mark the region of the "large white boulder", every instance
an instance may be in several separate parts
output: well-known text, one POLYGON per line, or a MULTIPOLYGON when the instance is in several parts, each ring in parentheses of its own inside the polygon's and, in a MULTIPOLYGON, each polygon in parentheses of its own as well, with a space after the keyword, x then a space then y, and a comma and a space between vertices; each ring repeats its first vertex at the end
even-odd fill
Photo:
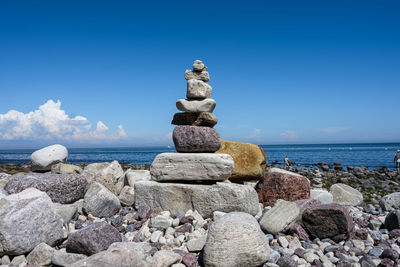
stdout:
POLYGON ((329 204, 333 202, 333 197, 331 193, 326 190, 322 189, 311 189, 310 192, 310 198, 313 199, 317 200, 323 204, 329 204))
POLYGON ((360 205, 363 201, 363 195, 357 190, 345 184, 339 183, 335 184, 330 187, 330 193, 332 194, 333 198, 333 202, 338 204, 350 206, 355 206, 360 205))
POLYGON ((154 160, 150 168, 151 175, 153 180, 160 181, 188 180, 192 181, 209 180, 221 181, 228 179, 231 175, 234 168, 234 162, 232 157, 227 154, 205 153, 160 153, 154 160))
POLYGON ((148 205, 153 212, 169 211, 173 214, 184 216, 187 210, 197 210, 203 218, 212 218, 214 211, 230 212, 235 211, 242 211, 250 214, 254 216, 258 211, 258 196, 255 190, 251 186, 229 183, 218 182, 212 185, 172 183, 161 183, 153 181, 142 181, 135 184, 135 206, 137 209, 142 206, 148 205))
POLYGON ((130 169, 126 171, 125 175, 128 185, 132 186, 133 187, 136 182, 141 181, 150 181, 151 179, 150 171, 148 170, 134 170, 130 169))
POLYGON ((268 261, 271 250, 266 236, 261 230, 257 220, 249 214, 241 212, 232 212, 225 215, 220 219, 212 224, 209 231, 206 243, 204 247, 204 267, 218 266, 220 267, 243 266, 259 266, 268 261))
POLYGON ((58 163, 62 162, 66 162, 68 155, 68 153, 67 148, 61 145, 57 144, 49 146, 48 146, 39 150, 37 150, 32 153, 30 158, 31 162, 31 166, 33 171, 50 171, 52 166, 58 163))
POLYGON ((45 193, 34 188, 29 188, 19 193, 10 195, 6 197, 0 198, 0 255, 6 254, 11 255, 21 255, 31 251, 39 244, 43 242, 51 246, 55 245, 57 242, 63 238, 63 221, 53 208, 53 204, 49 196, 45 193))

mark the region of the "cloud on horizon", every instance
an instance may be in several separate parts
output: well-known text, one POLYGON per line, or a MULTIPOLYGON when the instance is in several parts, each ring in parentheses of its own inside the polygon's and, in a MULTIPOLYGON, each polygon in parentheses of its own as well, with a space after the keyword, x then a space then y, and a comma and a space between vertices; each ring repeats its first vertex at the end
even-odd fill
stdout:
POLYGON ((347 128, 341 127, 327 127, 329 128, 324 128, 318 129, 320 132, 327 133, 331 134, 341 132, 347 130, 347 128))
POLYGON ((296 131, 289 130, 287 130, 283 132, 279 135, 282 137, 286 140, 295 141, 299 138, 298 137, 295 132, 296 131))
POLYGON ((92 130, 92 125, 87 118, 78 115, 72 118, 61 108, 61 103, 58 99, 57 103, 50 99, 44 104, 39 106, 38 109, 28 113, 24 113, 16 110, 10 110, 4 114, 0 114, 0 140, 54 140, 79 141, 119 140, 128 137, 122 125, 119 125, 114 133, 109 133, 109 128, 101 121, 97 121, 96 129, 92 130))

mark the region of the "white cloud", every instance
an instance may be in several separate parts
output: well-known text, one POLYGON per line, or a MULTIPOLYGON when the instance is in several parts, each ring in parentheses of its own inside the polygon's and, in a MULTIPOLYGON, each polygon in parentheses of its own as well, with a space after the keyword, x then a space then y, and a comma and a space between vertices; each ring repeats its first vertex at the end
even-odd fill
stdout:
POLYGON ((327 127, 329 128, 325 128, 317 129, 321 132, 332 134, 333 133, 337 133, 343 131, 347 130, 345 129, 347 128, 337 127, 327 127))
POLYGON ((290 130, 287 130, 283 132, 279 135, 282 137, 286 139, 294 141, 298 139, 298 137, 294 131, 290 130))
POLYGON ((250 138, 255 138, 260 136, 261 132, 261 130, 256 128, 255 129, 254 127, 253 132, 250 136, 247 137, 250 138))
POLYGON ((84 116, 76 116, 72 118, 61 108, 61 101, 48 100, 45 104, 41 105, 38 109, 28 113, 24 113, 19 111, 11 110, 4 114, 0 114, 0 140, 47 140, 51 139, 64 140, 69 140, 118 139, 128 137, 121 124, 119 125, 116 134, 108 134, 104 133, 109 129, 103 122, 99 121, 95 130, 91 130, 91 124, 84 116))

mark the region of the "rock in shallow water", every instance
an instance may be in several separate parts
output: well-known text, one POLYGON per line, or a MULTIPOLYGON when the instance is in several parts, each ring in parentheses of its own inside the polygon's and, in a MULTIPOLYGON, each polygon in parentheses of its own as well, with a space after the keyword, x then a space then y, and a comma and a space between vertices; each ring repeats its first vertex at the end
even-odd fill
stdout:
POLYGON ((234 169, 232 174, 229 180, 235 181, 256 180, 260 180, 264 178, 266 169, 267 159, 263 149, 255 144, 238 142, 221 140, 221 148, 215 153, 222 153, 231 155, 234 161, 234 169))
POLYGON ((72 174, 30 173, 22 176, 13 176, 7 184, 5 190, 10 194, 14 194, 22 191, 30 187, 33 187, 48 194, 54 203, 55 202, 65 204, 72 203, 84 197, 87 182, 84 176, 77 174, 72 174))
POLYGON ((189 210, 197 210, 203 218, 212 218, 214 211, 221 211, 225 212, 238 211, 246 212, 252 215, 256 215, 258 211, 258 199, 257 194, 253 188, 249 186, 229 183, 217 183, 213 185, 179 184, 181 183, 162 183, 150 181, 146 182, 142 181, 135 184, 135 208, 147 205, 151 208, 152 212, 169 211, 173 214, 180 215, 184 215, 189 210))
POLYGON ((272 168, 267 170, 266 174, 264 179, 257 183, 256 188, 259 197, 259 201, 265 205, 273 206, 278 199, 284 199, 282 200, 292 201, 310 198, 310 183, 308 179, 298 174, 277 168, 272 168))
POLYGON ((156 156, 150 168, 151 175, 155 181, 177 181, 181 180, 198 181, 207 180, 220 181, 228 179, 230 176, 234 167, 234 163, 232 157, 226 154, 202 153, 187 153, 183 154, 179 153, 163 153, 156 156))
POLYGON ((221 145, 220 140, 220 136, 217 130, 209 127, 191 126, 176 126, 173 132, 173 140, 175 147, 178 152, 195 153, 200 153, 198 152, 207 153, 212 153, 218 150, 221 145))
POLYGON ((62 145, 56 144, 57 145, 52 145, 33 152, 30 158, 31 162, 31 167, 33 171, 50 171, 52 166, 53 165, 62 162, 66 162, 68 156, 68 152, 66 148, 62 145))
POLYGON ((229 267, 234 266, 258 266, 269 260, 270 250, 267 237, 262 232, 258 223, 251 215, 241 212, 232 212, 225 215, 220 219, 212 224, 210 228, 204 250, 204 264, 206 267, 213 266, 229 267))
POLYGON ((0 255, 4 254, 13 255, 20 255, 29 252, 42 242, 52 246, 63 238, 63 221, 56 213, 53 208, 53 204, 50 198, 45 193, 33 188, 29 188, 19 193, 10 195, 5 198, 0 198, 0 255))

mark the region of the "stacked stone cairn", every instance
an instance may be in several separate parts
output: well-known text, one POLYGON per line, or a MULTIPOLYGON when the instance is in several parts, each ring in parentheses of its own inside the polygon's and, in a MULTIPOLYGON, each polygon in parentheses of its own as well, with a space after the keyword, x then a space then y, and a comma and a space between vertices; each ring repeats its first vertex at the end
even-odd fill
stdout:
POLYGON ((153 212, 168 211, 176 215, 184 215, 187 210, 196 210, 205 218, 212 217, 214 211, 230 212, 235 211, 242 211, 256 216, 259 207, 257 192, 250 186, 226 182, 231 176, 234 169, 234 161, 231 155, 222 153, 214 153, 221 148, 220 134, 213 127, 217 122, 217 118, 212 113, 216 105, 215 100, 211 99, 212 87, 206 83, 210 80, 207 68, 200 60, 196 60, 193 65, 193 71, 188 70, 184 73, 187 81, 187 99, 179 99, 176 103, 177 108, 184 112, 175 114, 171 124, 177 125, 173 132, 173 139, 177 153, 162 153, 157 156, 150 167, 152 181, 144 181, 135 184, 135 206, 149 205, 153 212))

